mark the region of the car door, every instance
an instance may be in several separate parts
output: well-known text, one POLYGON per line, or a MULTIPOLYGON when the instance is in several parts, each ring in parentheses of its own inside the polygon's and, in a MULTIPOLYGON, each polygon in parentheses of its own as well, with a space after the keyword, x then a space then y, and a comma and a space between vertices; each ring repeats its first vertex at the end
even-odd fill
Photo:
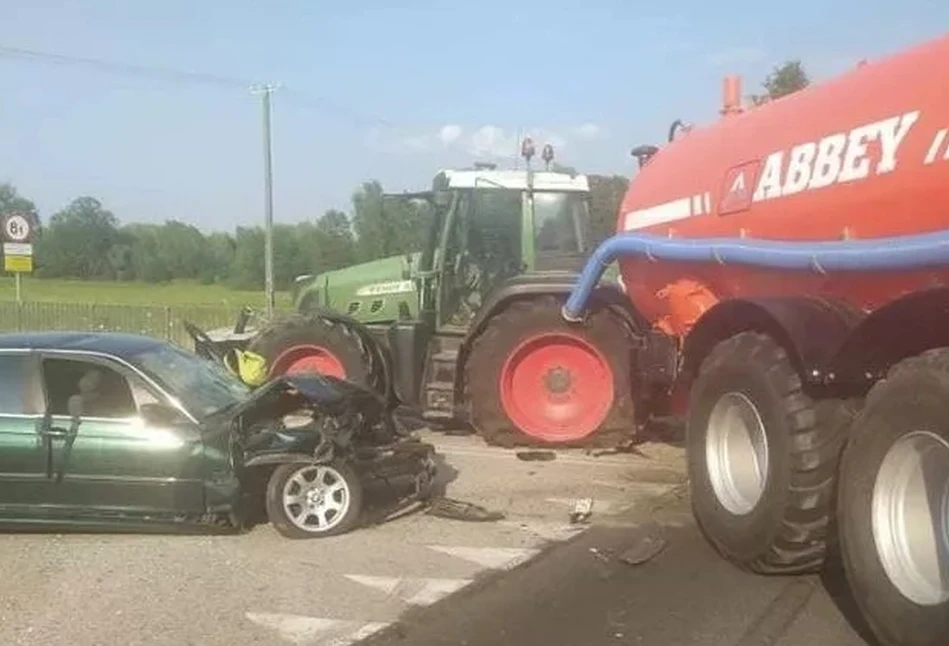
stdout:
POLYGON ((25 518, 42 514, 42 505, 47 502, 51 484, 48 471, 50 453, 49 438, 41 434, 43 407, 43 397, 39 376, 37 355, 22 351, 0 351, 0 516, 7 518, 25 518))
POLYGON ((188 420, 147 423, 140 413, 144 404, 166 404, 165 398, 138 373, 125 365, 106 357, 76 353, 44 353, 41 364, 44 392, 52 426, 66 430, 65 436, 56 440, 53 453, 54 474, 51 499, 73 515, 143 516, 160 517, 201 513, 204 508, 203 481, 203 450, 200 430, 188 420), (69 398, 78 394, 83 402, 81 415, 76 419, 69 414, 69 398))

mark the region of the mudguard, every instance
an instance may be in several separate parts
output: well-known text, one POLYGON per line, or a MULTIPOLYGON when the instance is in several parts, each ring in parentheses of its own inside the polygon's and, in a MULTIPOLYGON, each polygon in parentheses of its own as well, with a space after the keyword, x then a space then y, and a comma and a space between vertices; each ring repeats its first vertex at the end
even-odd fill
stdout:
POLYGON ((824 369, 829 384, 837 384, 863 391, 884 375, 889 367, 905 358, 916 355, 933 348, 949 346, 949 287, 944 286, 909 293, 873 311, 856 326, 828 360, 824 369))
POLYGON ((741 332, 754 329, 768 334, 783 346, 805 383, 811 385, 825 385, 826 366, 862 318, 862 314, 842 303, 804 296, 737 299, 722 301, 704 313, 683 342, 680 367, 680 383, 687 383, 694 379, 704 358, 717 343, 741 332))

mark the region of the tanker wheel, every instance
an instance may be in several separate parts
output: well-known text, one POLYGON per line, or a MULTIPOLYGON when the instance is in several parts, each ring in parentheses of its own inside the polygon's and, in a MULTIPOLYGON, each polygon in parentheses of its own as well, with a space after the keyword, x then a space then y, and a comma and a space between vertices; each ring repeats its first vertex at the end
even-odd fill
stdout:
POLYGON ((270 378, 285 375, 316 373, 337 377, 368 387, 377 387, 378 377, 370 348, 366 347, 356 332, 343 324, 333 322, 317 315, 305 316, 296 316, 268 327, 250 345, 249 350, 261 355, 266 359, 270 378))
POLYGON ((886 645, 929 646, 945 644, 949 615, 949 349, 937 349, 903 361, 871 389, 866 405, 855 421, 853 433, 842 459, 838 514, 842 559, 848 582, 862 614, 880 642, 886 645))
POLYGON ((783 348, 765 335, 746 331, 717 345, 705 359, 691 391, 688 416, 687 451, 693 513, 704 535, 722 556, 741 568, 760 573, 804 573, 820 569, 825 560, 833 510, 839 455, 855 408, 850 401, 829 400, 816 403, 802 392, 800 379, 783 348))
POLYGON ((630 345, 627 331, 616 316, 605 310, 596 311, 585 325, 568 325, 561 317, 561 303, 553 296, 516 302, 494 317, 474 342, 466 367, 466 392, 471 408, 471 422, 487 443, 502 446, 603 446, 615 444, 633 430, 630 367, 630 345))

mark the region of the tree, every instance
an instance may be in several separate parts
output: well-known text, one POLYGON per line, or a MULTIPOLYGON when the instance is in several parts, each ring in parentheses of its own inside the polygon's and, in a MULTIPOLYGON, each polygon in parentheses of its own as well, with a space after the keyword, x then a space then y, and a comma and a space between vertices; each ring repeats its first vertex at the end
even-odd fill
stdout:
POLYGON ((114 263, 122 260, 111 253, 114 245, 127 244, 128 240, 119 233, 117 218, 112 212, 105 209, 100 201, 93 197, 83 196, 72 201, 68 206, 51 217, 47 229, 37 242, 37 273, 41 276, 65 276, 86 279, 114 279, 117 275, 114 263))
POLYGON ((610 176, 600 175, 589 175, 591 194, 591 211, 590 216, 591 246, 594 247, 615 233, 619 208, 629 184, 629 180, 625 177, 617 175, 610 176))
POLYGON ((808 86, 811 81, 800 60, 795 59, 786 62, 772 70, 762 84, 766 94, 751 96, 753 103, 757 105, 792 94, 808 86))
POLYGON ((20 195, 12 184, 8 183, 4 183, 0 185, 0 218, 12 213, 17 213, 27 217, 34 228, 34 234, 37 233, 40 226, 40 219, 35 204, 30 200, 20 195))

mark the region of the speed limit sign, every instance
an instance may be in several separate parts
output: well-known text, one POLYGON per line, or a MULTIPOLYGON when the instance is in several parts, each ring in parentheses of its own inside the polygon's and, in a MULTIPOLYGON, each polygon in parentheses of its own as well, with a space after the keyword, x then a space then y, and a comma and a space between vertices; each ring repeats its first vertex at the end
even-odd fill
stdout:
POLYGON ((29 221, 25 216, 18 214, 10 214, 3 220, 3 232, 6 240, 12 242, 26 242, 31 236, 31 225, 29 221))

